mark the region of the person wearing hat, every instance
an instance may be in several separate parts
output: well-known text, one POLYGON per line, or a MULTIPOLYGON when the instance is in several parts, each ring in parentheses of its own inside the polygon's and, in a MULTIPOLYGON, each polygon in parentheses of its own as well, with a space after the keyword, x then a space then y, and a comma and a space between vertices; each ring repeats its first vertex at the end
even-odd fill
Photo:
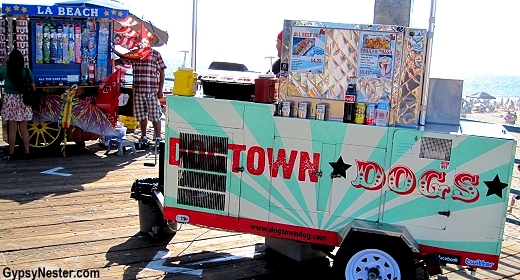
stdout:
POLYGON ((278 34, 277 39, 277 46, 276 44, 277 49, 277 53, 278 59, 273 63, 272 67, 272 71, 278 78, 281 68, 280 70, 281 65, 281 61, 282 43, 283 31, 282 31, 278 34))

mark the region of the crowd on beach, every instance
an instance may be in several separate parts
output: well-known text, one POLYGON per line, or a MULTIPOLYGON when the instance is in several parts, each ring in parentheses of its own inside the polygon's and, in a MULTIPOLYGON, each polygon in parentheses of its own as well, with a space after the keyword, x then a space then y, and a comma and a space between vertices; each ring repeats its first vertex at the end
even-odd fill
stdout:
POLYGON ((520 98, 516 100, 511 98, 505 98, 507 99, 502 98, 493 100, 487 99, 470 98, 466 99, 462 99, 461 110, 461 114, 472 113, 494 113, 499 112, 504 113, 503 118, 506 124, 513 125, 517 122, 517 111, 520 111, 520 98))

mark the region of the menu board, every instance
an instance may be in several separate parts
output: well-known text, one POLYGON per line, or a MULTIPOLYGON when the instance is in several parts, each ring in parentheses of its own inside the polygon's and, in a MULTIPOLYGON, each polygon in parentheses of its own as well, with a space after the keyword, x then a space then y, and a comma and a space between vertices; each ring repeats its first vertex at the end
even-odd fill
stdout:
POLYGON ((362 32, 360 38, 360 53, 358 69, 358 77, 392 79, 393 75, 395 47, 396 35, 391 33, 369 32, 362 32))
POLYGON ((319 73, 323 73, 324 69, 324 59, 326 35, 325 29, 320 28, 298 27, 293 27, 292 32, 290 70, 296 72, 319 73))

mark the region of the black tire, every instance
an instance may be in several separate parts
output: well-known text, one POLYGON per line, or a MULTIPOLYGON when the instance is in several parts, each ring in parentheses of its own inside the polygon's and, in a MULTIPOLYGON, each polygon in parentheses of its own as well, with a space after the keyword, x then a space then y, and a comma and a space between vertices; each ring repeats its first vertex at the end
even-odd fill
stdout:
POLYGON ((416 273, 414 259, 411 251, 400 238, 394 237, 390 237, 374 234, 356 233, 343 244, 339 249, 334 259, 332 270, 332 279, 337 279, 346 280, 347 271, 349 276, 348 280, 364 280, 368 279, 368 272, 373 270, 377 273, 382 273, 381 279, 386 280, 416 280, 416 273), (383 266, 378 270, 374 269, 376 265, 383 266))

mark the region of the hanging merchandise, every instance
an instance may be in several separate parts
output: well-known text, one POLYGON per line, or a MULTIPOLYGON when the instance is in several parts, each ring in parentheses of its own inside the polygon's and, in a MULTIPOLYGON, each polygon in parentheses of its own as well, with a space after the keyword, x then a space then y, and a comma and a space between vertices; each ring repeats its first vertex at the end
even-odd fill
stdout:
POLYGON ((5 34, 5 21, 3 17, 1 15, 0 18, 0 63, 3 63, 3 60, 5 56, 7 53, 7 48, 5 34))
POLYGON ((56 28, 56 44, 57 52, 56 63, 60 63, 59 64, 63 63, 63 26, 60 24, 58 24, 56 28))
POLYGON ((44 24, 43 29, 43 63, 47 63, 46 64, 50 63, 50 28, 49 24, 44 24))
POLYGON ((91 60, 95 60, 97 55, 97 34, 96 30, 97 25, 94 20, 89 19, 88 21, 87 19, 87 26, 89 30, 88 37, 88 59, 91 60))
POLYGON ((53 64, 57 63, 57 37, 56 26, 53 24, 50 29, 50 62, 53 64))
POLYGON ((85 22, 82 27, 81 32, 81 59, 82 57, 80 72, 81 70, 81 84, 84 85, 88 84, 89 76, 88 71, 89 73, 89 61, 90 57, 89 52, 89 41, 90 29, 87 22, 85 22))
POLYGON ((16 32, 15 39, 16 39, 16 43, 15 45, 17 49, 21 52, 24 58, 25 66, 28 66, 29 60, 29 41, 28 22, 27 18, 23 17, 18 17, 15 22, 16 28, 15 27, 16 32))
POLYGON ((99 26, 100 26, 99 31, 98 43, 97 54, 96 79, 97 83, 103 80, 107 77, 107 69, 109 53, 109 23, 108 19, 101 19, 99 26))
POLYGON ((62 37, 62 41, 61 45, 62 53, 61 60, 62 58, 62 63, 67 64, 69 64, 70 63, 69 58, 69 36, 68 34, 69 30, 69 26, 66 22, 62 27, 63 33, 62 37))
POLYGON ((76 63, 75 56, 75 45, 74 24, 70 24, 68 28, 69 29, 68 34, 69 38, 68 43, 69 41, 68 50, 69 62, 72 63, 76 63))
POLYGON ((36 63, 41 64, 43 63, 43 25, 41 22, 37 22, 39 23, 36 23, 36 29, 35 27, 36 33, 36 42, 35 49, 36 63))
POLYGON ((81 35, 81 25, 79 24, 75 24, 74 27, 74 40, 75 48, 74 46, 75 58, 75 63, 81 63, 82 61, 81 52, 82 54, 82 47, 81 42, 82 44, 81 35))

